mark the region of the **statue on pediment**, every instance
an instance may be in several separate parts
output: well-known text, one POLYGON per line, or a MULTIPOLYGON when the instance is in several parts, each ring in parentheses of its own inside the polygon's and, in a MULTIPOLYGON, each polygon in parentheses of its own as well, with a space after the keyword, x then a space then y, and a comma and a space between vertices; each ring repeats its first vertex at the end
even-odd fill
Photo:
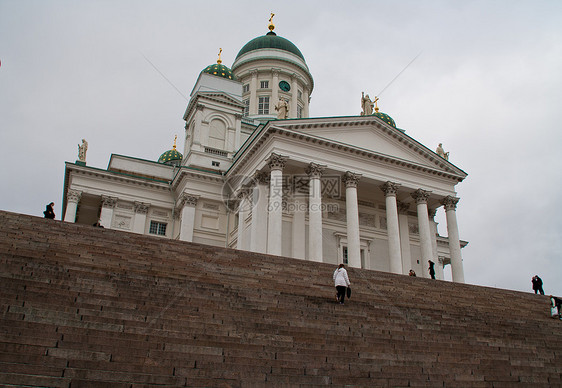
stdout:
POLYGON ((374 103, 370 98, 368 94, 366 96, 362 91, 361 106, 362 109, 361 116, 372 115, 373 111, 374 103))
POLYGON ((86 161, 86 153, 88 148, 88 144, 86 140, 84 139, 82 139, 82 144, 78 144, 78 160, 85 163, 86 161))
POLYGON ((449 154, 449 152, 445 152, 442 146, 442 142, 441 144, 440 142, 436 150, 436 153, 440 156, 446 160, 448 160, 449 154))

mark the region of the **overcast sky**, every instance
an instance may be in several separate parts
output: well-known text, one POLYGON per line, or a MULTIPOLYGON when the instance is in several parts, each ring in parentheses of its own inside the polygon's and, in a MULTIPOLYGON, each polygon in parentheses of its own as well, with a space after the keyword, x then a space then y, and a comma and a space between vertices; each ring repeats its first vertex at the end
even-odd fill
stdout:
MULTIPOLYGON (((174 134, 182 138, 187 98, 201 69, 215 62, 220 47, 224 64, 230 67, 243 44, 267 32, 269 13, 275 12, 276 32, 296 44, 304 55, 315 81, 309 116, 359 115, 361 92, 380 96, 379 107, 395 119, 397 126, 433 151, 441 141, 452 163, 468 173, 468 177, 456 187, 460 201, 456 210, 461 238, 470 244, 462 250, 467 283, 531 292, 531 277, 537 273, 543 279, 545 292, 562 295, 562 213, 560 205, 562 198, 562 1, 554 1, 220 1, 98 1, 0 0, 0 209, 40 216, 48 202, 55 201, 55 212, 60 219, 65 161, 77 160, 77 145, 84 137, 89 143, 87 165, 106 169, 111 153, 155 160, 173 145, 174 134), (419 54, 416 60, 391 84, 392 80, 419 54)), ((448 234, 442 208, 437 218, 441 235, 448 234)))

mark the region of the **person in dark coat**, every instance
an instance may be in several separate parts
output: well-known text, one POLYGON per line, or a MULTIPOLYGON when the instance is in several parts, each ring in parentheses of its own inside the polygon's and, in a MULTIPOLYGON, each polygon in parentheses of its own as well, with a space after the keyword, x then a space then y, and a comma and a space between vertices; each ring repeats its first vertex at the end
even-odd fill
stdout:
POLYGON ((541 278, 537 275, 535 275, 532 279, 532 285, 533 289, 535 292, 535 294, 539 293, 544 296, 544 292, 542 287, 543 283, 541 278))
POLYGON ((50 202, 46 207, 46 209, 44 212, 44 218, 53 219, 55 218, 55 214, 53 209, 54 205, 54 202, 50 202))
POLYGON ((434 262, 433 262, 430 260, 428 260, 429 266, 428 270, 431 277, 431 279, 435 279, 435 275, 434 262))

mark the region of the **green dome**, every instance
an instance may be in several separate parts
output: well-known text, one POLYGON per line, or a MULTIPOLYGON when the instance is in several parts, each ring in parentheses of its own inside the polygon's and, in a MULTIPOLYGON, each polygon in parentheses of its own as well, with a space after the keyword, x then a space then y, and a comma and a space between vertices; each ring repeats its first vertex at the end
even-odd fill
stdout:
POLYGON ((247 53, 251 51, 262 49, 278 49, 290 52, 298 56, 304 61, 304 57, 301 52, 293 43, 283 37, 277 36, 273 31, 269 31, 266 35, 255 38, 247 43, 239 52, 236 57, 236 59, 247 53))
POLYGON ((177 151, 174 146, 174 148, 165 152, 159 157, 158 162, 159 163, 161 163, 171 165, 180 165, 183 158, 182 154, 177 151))
POLYGON ((377 117, 393 127, 396 128, 396 125, 394 120, 388 115, 384 113, 380 112, 376 112, 371 115, 377 117))
POLYGON ((228 79, 234 80, 236 79, 231 70, 227 66, 217 63, 216 63, 206 67, 206 68, 202 70, 202 73, 205 73, 228 79))

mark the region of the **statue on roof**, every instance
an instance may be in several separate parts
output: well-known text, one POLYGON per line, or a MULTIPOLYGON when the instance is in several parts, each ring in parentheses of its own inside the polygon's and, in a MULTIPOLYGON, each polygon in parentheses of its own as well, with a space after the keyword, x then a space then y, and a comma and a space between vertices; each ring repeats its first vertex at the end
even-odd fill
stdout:
POLYGON ((278 111, 277 118, 278 119, 287 119, 288 117, 288 112, 289 108, 288 104, 286 100, 282 98, 279 98, 279 100, 275 107, 275 110, 278 111))
POLYGON ((80 162, 86 162, 86 154, 88 146, 88 144, 86 140, 84 139, 82 139, 82 144, 78 144, 78 157, 80 162))
POLYGON ((362 91, 361 106, 362 109, 361 116, 372 115, 373 111, 374 103, 370 99, 368 93, 366 96, 362 91))
POLYGON ((444 150, 442 146, 442 142, 441 144, 440 142, 436 150, 436 153, 440 156, 446 160, 448 160, 449 154, 449 152, 444 152, 444 150))

